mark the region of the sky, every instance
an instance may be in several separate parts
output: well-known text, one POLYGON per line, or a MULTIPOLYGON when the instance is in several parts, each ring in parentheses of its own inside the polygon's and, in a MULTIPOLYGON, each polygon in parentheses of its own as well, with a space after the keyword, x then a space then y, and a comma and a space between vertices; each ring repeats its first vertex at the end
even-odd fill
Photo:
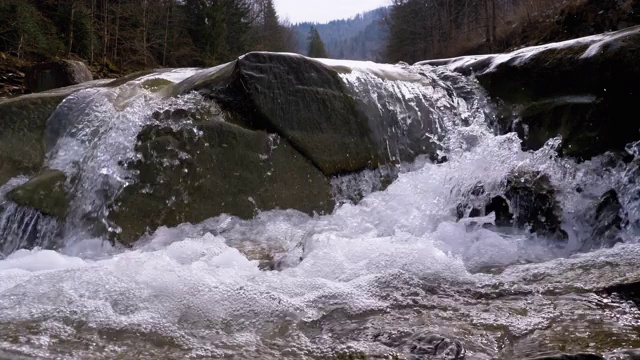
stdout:
POLYGON ((274 0, 276 8, 281 19, 288 19, 291 23, 306 22, 305 21, 323 23, 333 20, 349 18, 362 12, 375 9, 382 6, 386 6, 391 4, 391 0, 274 0))

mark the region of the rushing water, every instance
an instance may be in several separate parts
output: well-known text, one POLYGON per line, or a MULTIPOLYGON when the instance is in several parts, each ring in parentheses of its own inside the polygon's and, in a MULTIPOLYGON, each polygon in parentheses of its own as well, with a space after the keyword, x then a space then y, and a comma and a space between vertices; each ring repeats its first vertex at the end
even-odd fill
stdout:
MULTIPOLYGON (((18 250, 0 261, 0 358, 112 359, 205 358, 308 359, 372 357, 426 359, 425 351, 439 341, 428 335, 438 334, 461 342, 469 359, 517 359, 557 352, 593 351, 615 358, 618 349, 640 348, 640 313, 634 305, 619 298, 595 295, 591 292, 621 280, 640 279, 640 248, 635 242, 635 226, 628 226, 622 236, 627 244, 577 255, 592 230, 589 222, 598 196, 610 189, 616 189, 633 225, 637 221, 633 164, 626 165, 607 155, 579 164, 555 156, 556 138, 538 152, 522 152, 516 134, 495 135, 484 113, 491 114, 479 93, 472 99, 454 95, 452 101, 431 102, 423 109, 440 115, 449 132, 437 138, 448 161, 437 165, 421 157, 396 169, 398 178, 385 189, 375 171, 333 179, 336 195, 343 200, 331 215, 311 217, 293 210, 264 211, 250 221, 224 216, 198 223, 160 229, 139 241, 134 249, 123 250, 77 230, 83 216, 102 216, 105 202, 126 184, 126 175, 118 163, 132 154, 136 134, 156 110, 200 105, 201 98, 194 93, 167 100, 143 88, 141 79, 119 87, 86 89, 66 99, 50 120, 48 166, 75 175, 73 192, 79 195, 65 232, 65 243, 57 250, 18 250), (563 209, 563 228, 569 235, 568 243, 533 237, 524 231, 504 231, 456 220, 456 208, 467 191, 482 180, 489 192, 501 192, 505 176, 514 169, 539 170, 549 175, 563 209), (364 196, 357 204, 347 200, 364 196)), ((423 98, 426 87, 350 73, 342 76, 352 91, 386 101, 378 109, 415 119, 421 115, 407 111, 406 105, 423 98), (396 89, 404 104, 397 107, 381 94, 383 88, 396 89)), ((176 82, 193 74, 191 70, 152 75, 176 82)), ((433 77, 443 76, 427 66, 417 69, 433 77)), ((27 179, 14 179, 11 187, 27 179)))

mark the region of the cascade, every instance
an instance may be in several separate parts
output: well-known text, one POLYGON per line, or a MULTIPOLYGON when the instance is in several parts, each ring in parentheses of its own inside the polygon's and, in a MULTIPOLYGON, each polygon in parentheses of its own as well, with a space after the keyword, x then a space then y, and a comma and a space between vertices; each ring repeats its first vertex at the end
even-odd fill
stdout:
MULTIPOLYGON (((72 197, 65 219, 57 219, 4 199, 29 179, 19 176, 0 189, 0 356, 35 358, 249 358, 276 359, 389 357, 422 358, 443 346, 459 355, 463 346, 470 359, 507 359, 543 355, 560 349, 611 353, 613 349, 639 347, 640 312, 632 303, 603 290, 620 279, 640 275, 636 229, 639 219, 636 183, 630 180, 638 163, 610 153, 580 162, 557 155, 561 138, 550 139, 539 151, 524 151, 516 133, 497 134, 494 106, 474 79, 426 64, 410 66, 316 60, 337 72, 342 85, 369 123, 371 141, 385 160, 380 167, 325 175, 308 159, 309 168, 325 177, 337 206, 323 215, 279 207, 261 211, 247 218, 225 213, 199 221, 184 221, 151 229, 128 248, 109 240, 107 233, 117 233, 118 224, 109 217, 117 198, 141 180, 141 172, 126 165, 142 159, 140 134, 150 128, 183 147, 160 165, 171 170, 198 156, 179 141, 209 139, 204 129, 211 119, 224 122, 225 134, 254 134, 279 128, 235 118, 225 111, 225 100, 210 83, 229 68, 166 70, 76 92, 64 99, 46 122, 44 168, 59 170, 66 174, 65 189, 72 197), (488 200, 509 196, 513 173, 533 175, 543 188, 552 187, 555 204, 561 213, 551 232, 536 232, 525 226, 500 226, 502 213, 484 209, 488 200), (615 208, 619 204, 627 213, 614 237, 625 243, 603 248, 597 222, 604 208, 615 208), (601 195, 614 189, 617 200, 598 207, 601 195)), ((271 132, 263 150, 250 156, 264 162, 279 151, 304 152, 294 135, 271 132)), ((518 216, 528 204, 519 192, 509 211, 518 216)), ((169 208, 179 199, 169 197, 161 206, 169 208)), ((531 222, 549 223, 545 213, 531 222)), ((628 152, 634 158, 637 145, 630 144, 628 152)), ((260 202, 257 196, 239 201, 260 202)))

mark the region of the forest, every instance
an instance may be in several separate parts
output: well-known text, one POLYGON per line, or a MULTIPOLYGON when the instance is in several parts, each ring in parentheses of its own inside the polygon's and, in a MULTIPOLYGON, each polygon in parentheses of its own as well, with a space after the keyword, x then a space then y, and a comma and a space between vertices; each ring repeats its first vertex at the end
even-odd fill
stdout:
POLYGON ((640 23, 640 1, 635 0, 440 0, 393 0, 393 5, 385 22, 389 32, 385 59, 391 62, 404 61, 409 63, 427 59, 442 58, 470 54, 500 52, 523 46, 527 46, 569 39, 616 30, 632 25, 640 23))
POLYGON ((296 40, 291 28, 281 23, 271 0, 0 0, 0 52, 10 52, 18 56, 62 57, 84 59, 89 65, 101 65, 106 67, 143 68, 153 66, 209 66, 228 61, 251 50, 277 51, 291 51, 295 49, 296 40))
POLYGON ((278 17, 273 0, 0 0, 0 53, 32 61, 60 58, 79 59, 96 68, 118 73, 153 67, 211 66, 225 62, 250 51, 276 51, 291 52, 321 54, 337 59, 371 60, 379 62, 409 62, 477 53, 500 52, 521 46, 561 40, 613 30, 640 23, 640 0, 389 0, 391 6, 364 13, 350 19, 337 20, 324 24, 305 23, 290 24, 278 17))
POLYGON ((312 27, 316 28, 326 47, 328 56, 339 59, 362 60, 368 60, 380 62, 384 61, 384 51, 388 32, 385 18, 388 13, 388 8, 380 8, 375 10, 366 12, 347 19, 334 20, 324 24, 316 24, 308 22, 299 23, 294 25, 298 40, 298 52, 304 53, 308 48, 308 42, 307 35, 312 27))

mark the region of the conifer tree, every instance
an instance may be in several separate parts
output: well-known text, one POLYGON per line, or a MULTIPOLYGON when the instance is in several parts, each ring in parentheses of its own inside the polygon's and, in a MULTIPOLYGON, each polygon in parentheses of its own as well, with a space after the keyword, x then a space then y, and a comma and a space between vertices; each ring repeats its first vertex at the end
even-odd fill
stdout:
POLYGON ((308 56, 311 57, 322 58, 326 58, 327 55, 323 41, 319 33, 315 27, 311 27, 308 38, 308 56))

